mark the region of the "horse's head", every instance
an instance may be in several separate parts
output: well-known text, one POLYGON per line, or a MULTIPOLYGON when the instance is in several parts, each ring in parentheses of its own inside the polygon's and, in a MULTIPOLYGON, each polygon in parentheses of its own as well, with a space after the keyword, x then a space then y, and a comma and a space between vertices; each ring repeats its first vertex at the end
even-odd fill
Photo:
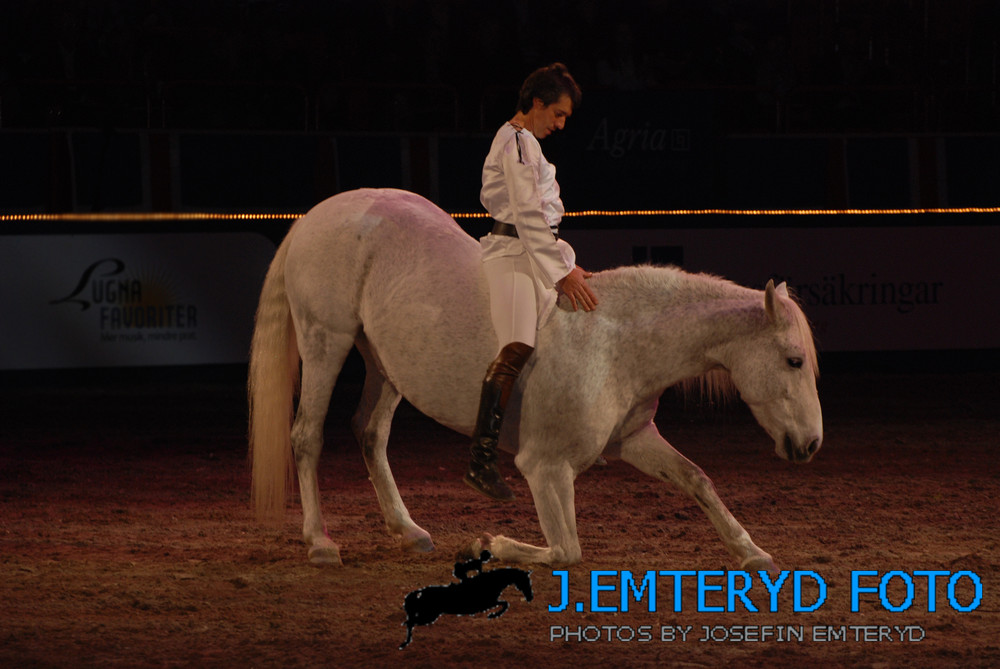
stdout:
MULTIPOLYGON (((740 338, 737 344, 729 348, 724 364, 729 371, 732 381, 760 424, 775 441, 775 451, 781 458, 796 462, 808 462, 821 447, 823 435, 822 414, 817 392, 818 365, 811 330, 799 306, 790 298, 784 283, 776 287, 770 280, 764 292, 764 324, 749 336, 740 338)), ((755 310, 756 318, 760 318, 760 312, 755 310)))

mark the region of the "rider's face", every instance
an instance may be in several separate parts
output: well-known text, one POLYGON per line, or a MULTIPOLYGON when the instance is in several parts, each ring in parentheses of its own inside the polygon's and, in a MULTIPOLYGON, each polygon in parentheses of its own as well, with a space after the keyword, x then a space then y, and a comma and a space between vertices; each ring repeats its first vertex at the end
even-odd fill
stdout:
POLYGON ((539 139, 543 139, 555 131, 563 129, 567 119, 571 116, 573 109, 572 102, 568 95, 563 94, 556 102, 546 106, 540 98, 535 98, 531 111, 532 121, 532 133, 539 139))

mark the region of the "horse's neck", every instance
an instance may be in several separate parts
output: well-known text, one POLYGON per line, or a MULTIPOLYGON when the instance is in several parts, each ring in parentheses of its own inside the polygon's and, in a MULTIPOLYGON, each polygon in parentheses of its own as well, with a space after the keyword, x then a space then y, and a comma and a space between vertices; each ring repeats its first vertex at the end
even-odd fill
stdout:
POLYGON ((719 364, 712 353, 735 339, 746 335, 754 327, 747 315, 761 298, 760 293, 717 278, 683 273, 678 270, 644 268, 646 272, 617 281, 611 275, 599 309, 606 308, 612 312, 608 321, 618 333, 616 346, 634 349, 625 357, 636 361, 629 373, 635 381, 649 392, 657 393, 678 382, 701 375, 719 364))

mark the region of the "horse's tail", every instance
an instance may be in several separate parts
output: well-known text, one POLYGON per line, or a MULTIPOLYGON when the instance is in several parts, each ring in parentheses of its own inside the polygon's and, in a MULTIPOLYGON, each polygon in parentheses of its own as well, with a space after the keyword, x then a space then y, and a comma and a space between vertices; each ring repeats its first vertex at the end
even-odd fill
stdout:
POLYGON ((256 315, 251 347, 248 383, 249 415, 249 455, 252 471, 251 497, 259 521, 277 523, 283 516, 287 492, 292 482, 293 467, 290 431, 293 414, 293 402, 299 379, 299 355, 285 287, 285 262, 292 233, 290 232, 277 250, 265 278, 256 315))

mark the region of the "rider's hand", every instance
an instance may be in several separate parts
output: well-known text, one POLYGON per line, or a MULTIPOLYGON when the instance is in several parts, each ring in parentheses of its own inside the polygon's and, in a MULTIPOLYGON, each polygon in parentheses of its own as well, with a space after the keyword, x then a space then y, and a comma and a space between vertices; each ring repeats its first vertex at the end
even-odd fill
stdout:
POLYGON ((598 301, 595 295, 585 280, 593 275, 592 273, 584 270, 577 265, 569 274, 558 282, 556 287, 569 298, 574 311, 581 307, 588 312, 595 309, 598 301))

